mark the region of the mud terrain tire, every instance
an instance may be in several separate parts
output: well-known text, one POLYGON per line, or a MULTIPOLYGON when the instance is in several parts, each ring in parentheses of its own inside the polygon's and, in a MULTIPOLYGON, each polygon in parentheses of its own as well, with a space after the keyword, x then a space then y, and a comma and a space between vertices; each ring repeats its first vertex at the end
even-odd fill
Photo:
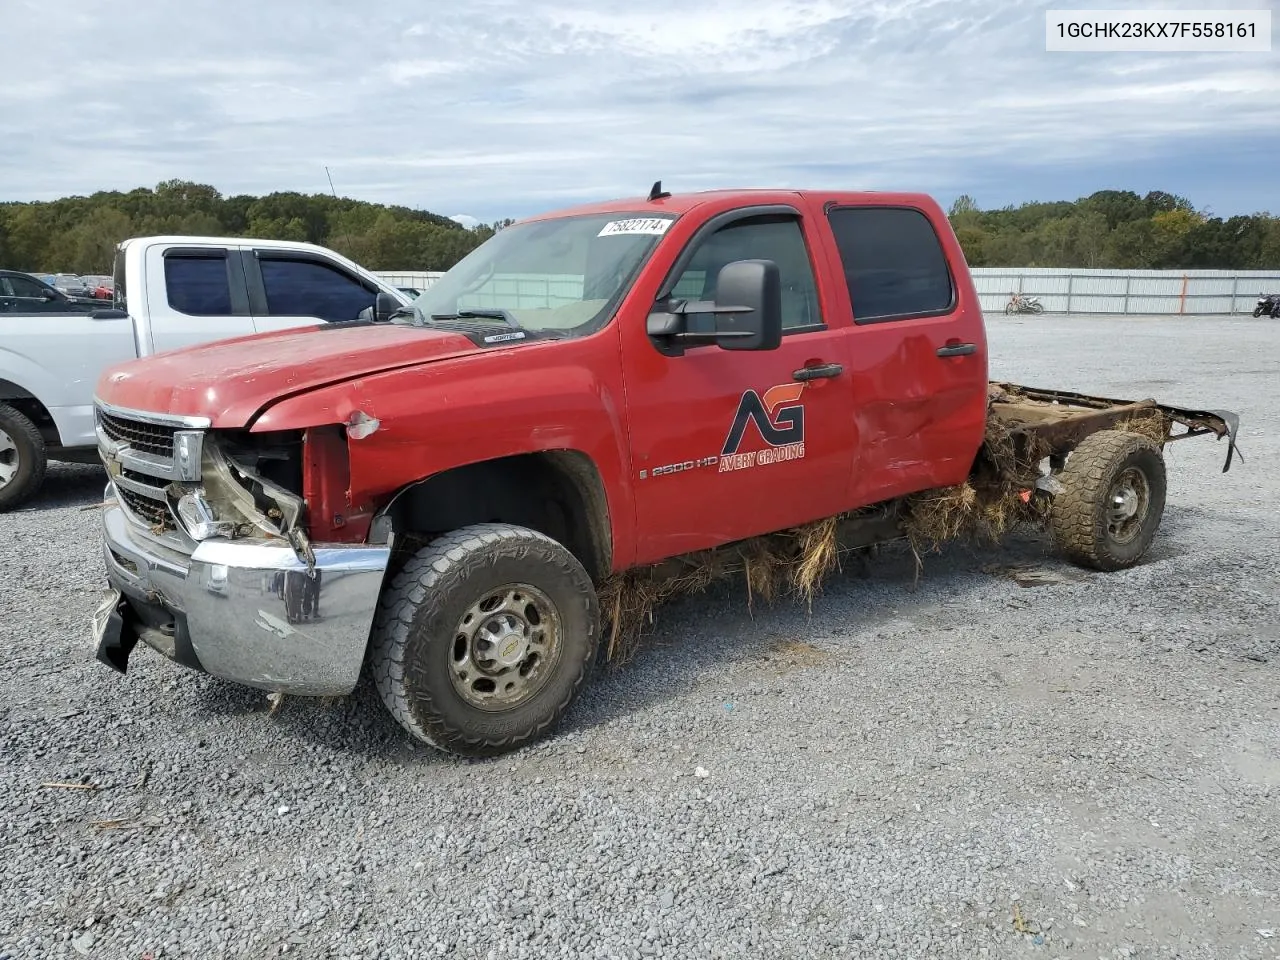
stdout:
POLYGON ((10 510, 22 504, 38 491, 43 482, 47 467, 46 446, 38 428, 23 414, 8 404, 0 403, 0 513, 10 510))
POLYGON ((551 733, 571 705, 595 663, 600 631, 600 611, 595 587, 581 563, 561 544, 531 529, 504 524, 477 524, 441 536, 412 553, 384 590, 372 632, 369 665, 383 703, 402 726, 416 738, 448 753, 473 757, 497 756, 551 733))
POLYGON ((1133 566, 1146 553, 1162 518, 1166 496, 1166 470, 1161 450, 1155 442, 1141 434, 1107 429, 1088 436, 1074 449, 1057 478, 1065 489, 1054 498, 1050 513, 1050 528, 1063 554, 1076 565, 1109 572, 1133 566))

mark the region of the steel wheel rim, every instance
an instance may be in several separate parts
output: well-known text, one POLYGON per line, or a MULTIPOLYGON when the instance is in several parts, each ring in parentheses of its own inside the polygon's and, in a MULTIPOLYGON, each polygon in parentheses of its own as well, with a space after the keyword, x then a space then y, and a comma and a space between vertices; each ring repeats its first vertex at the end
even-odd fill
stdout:
POLYGON ((554 673, 563 647, 563 628, 558 610, 545 593, 528 584, 515 583, 489 590, 466 610, 457 624, 448 654, 449 674, 455 690, 468 705, 490 712, 511 710, 527 702, 543 688, 554 673))
POLYGON ((0 489, 6 486, 15 478, 19 465, 19 455, 17 447, 12 437, 7 431, 0 429, 0 489))
POLYGON ((1117 543, 1129 543, 1138 537, 1146 518, 1150 502, 1150 487, 1144 472, 1135 467, 1129 467, 1120 474, 1112 484, 1107 496, 1107 523, 1108 535, 1117 543))

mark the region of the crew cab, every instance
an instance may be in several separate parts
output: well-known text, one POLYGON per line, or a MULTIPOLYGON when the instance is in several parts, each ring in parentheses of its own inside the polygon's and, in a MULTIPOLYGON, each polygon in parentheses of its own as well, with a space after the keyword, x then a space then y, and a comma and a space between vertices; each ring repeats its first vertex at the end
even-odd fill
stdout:
POLYGON ((26 502, 42 485, 48 459, 98 463, 92 389, 103 369, 117 362, 210 341, 333 321, 349 321, 381 309, 386 316, 411 299, 373 274, 331 250, 305 243, 208 237, 161 236, 132 238, 120 244, 115 255, 113 301, 72 301, 54 287, 7 273, 0 280, 0 512, 26 502))
POLYGON ((123 673, 139 640, 182 665, 263 690, 302 695, 344 695, 370 670, 386 706, 412 736, 454 754, 496 755, 549 733, 557 725, 596 663, 605 618, 599 591, 616 577, 836 517, 886 539, 913 495, 968 484, 981 472, 993 417, 1036 474, 1020 478, 1021 494, 1046 503, 1058 541, 1076 563, 1111 571, 1140 561, 1164 511, 1164 443, 1210 432, 1234 445, 1235 415, 989 383, 984 318, 960 248, 942 209, 926 194, 801 191, 728 191, 672 196, 656 185, 649 195, 540 215, 497 232, 389 321, 341 323, 211 344, 114 366, 97 382, 98 449, 112 479, 101 523, 108 588, 92 622, 97 659, 123 673), (1129 430, 1143 417, 1161 430, 1129 430))

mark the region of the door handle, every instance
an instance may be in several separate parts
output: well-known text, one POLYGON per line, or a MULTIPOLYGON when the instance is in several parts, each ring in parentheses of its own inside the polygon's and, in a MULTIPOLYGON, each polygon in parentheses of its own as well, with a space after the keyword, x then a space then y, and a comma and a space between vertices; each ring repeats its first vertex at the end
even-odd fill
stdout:
POLYGON ((949 345, 939 348, 936 352, 937 357, 954 357, 974 354, 976 351, 976 345, 972 343, 958 343, 949 345))
POLYGON ((793 371, 793 380, 803 382, 817 379, 838 377, 843 371, 843 365, 836 363, 829 363, 820 365, 808 366, 793 371))

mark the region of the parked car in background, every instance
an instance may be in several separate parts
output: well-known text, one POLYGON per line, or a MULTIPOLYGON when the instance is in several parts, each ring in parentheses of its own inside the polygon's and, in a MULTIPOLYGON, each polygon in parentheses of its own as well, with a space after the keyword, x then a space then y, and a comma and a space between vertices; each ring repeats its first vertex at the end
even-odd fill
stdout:
POLYGON ((91 297, 100 300, 111 300, 113 296, 113 281, 110 276, 100 275, 87 275, 80 278, 89 291, 91 297))
POLYGON ((97 463, 93 387, 103 368, 121 361, 205 342, 269 331, 347 321, 385 319, 411 300, 395 287, 335 252, 310 244, 267 240, 171 236, 127 239, 117 249, 114 272, 115 301, 85 299, 76 300, 24 274, 9 274, 9 289, 15 288, 14 275, 40 285, 40 295, 5 298, 20 304, 0 314, 0 513, 20 504, 40 489, 48 460, 97 463), (49 294, 67 307, 51 309, 49 294))
POLYGON ((70 297, 82 299, 91 299, 92 296, 89 289, 81 278, 74 274, 60 273, 55 275, 52 285, 70 297))
MULTIPOLYGON (((0 270, 0 314, 15 313, 86 313, 99 304, 83 299, 74 299, 37 276, 17 271, 0 270)), ((1 355, 4 347, 0 347, 1 355)))

